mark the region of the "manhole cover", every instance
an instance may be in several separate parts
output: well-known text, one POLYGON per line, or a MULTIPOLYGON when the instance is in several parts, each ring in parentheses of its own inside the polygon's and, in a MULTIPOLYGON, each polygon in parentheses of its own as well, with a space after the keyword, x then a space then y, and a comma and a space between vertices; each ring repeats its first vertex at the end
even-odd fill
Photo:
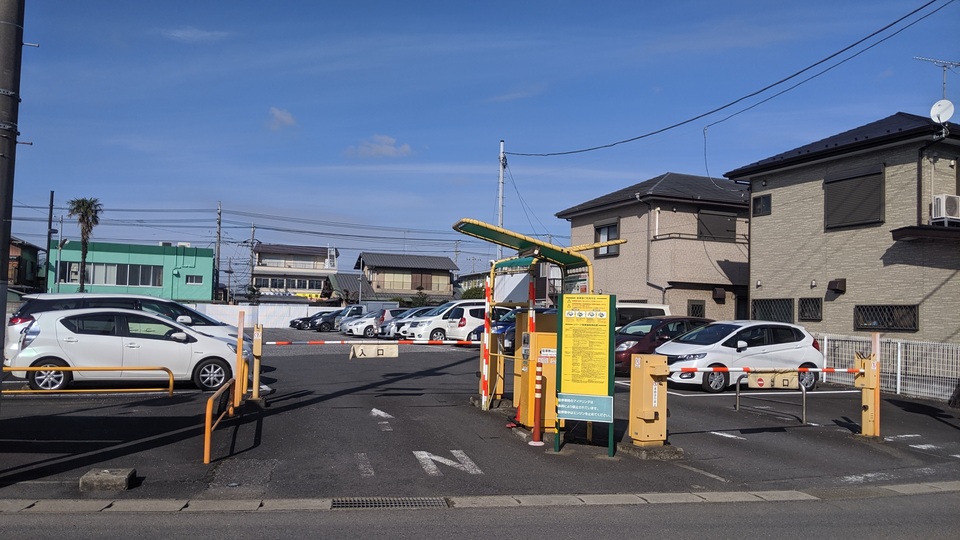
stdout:
POLYGON ((449 505, 446 499, 441 497, 350 497, 346 498, 333 498, 331 506, 332 509, 368 508, 409 508, 413 509, 422 508, 448 508, 449 505))

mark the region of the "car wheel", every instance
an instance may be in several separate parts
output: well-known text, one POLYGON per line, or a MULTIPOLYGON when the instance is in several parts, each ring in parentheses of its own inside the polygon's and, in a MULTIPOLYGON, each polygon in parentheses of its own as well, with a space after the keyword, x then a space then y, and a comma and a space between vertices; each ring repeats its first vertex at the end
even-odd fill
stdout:
MULTIPOLYGON (((34 390, 61 390, 69 386, 72 379, 72 372, 56 370, 49 371, 29 371, 27 377, 30 388, 34 390)), ((58 359, 44 359, 33 363, 31 367, 68 367, 67 363, 58 359)))
POLYGON ((364 330, 363 335, 368 338, 372 338, 376 336, 376 331, 374 327, 372 326, 367 326, 364 330))
MULTIPOLYGON (((818 379, 818 372, 800 372, 798 375, 798 383, 806 389, 806 391, 811 391, 815 389, 818 379)), ((806 368, 816 368, 816 366, 812 364, 807 363, 800 366, 806 368)))
MULTIPOLYGON (((722 392, 727 388, 729 379, 729 372, 707 372, 703 374, 702 387, 704 391, 711 393, 718 393, 722 392)), ((721 365, 713 365, 709 367, 725 367, 721 365)))
POLYGON ((321 323, 319 327, 319 331, 323 332, 327 332, 332 330, 332 324, 328 322, 323 322, 325 323, 321 323))
POLYGON ((202 391, 215 391, 225 384, 231 376, 231 370, 228 364, 223 360, 216 358, 202 360, 195 368, 193 378, 194 385, 202 391))
POLYGON ((446 336, 445 331, 441 329, 435 329, 430 333, 429 340, 434 341, 441 341, 445 340, 446 336))

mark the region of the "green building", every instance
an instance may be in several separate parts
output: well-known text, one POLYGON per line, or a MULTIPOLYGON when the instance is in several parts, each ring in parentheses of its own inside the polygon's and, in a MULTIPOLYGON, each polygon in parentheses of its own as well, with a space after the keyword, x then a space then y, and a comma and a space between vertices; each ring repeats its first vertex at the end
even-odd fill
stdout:
MULTIPOLYGON (((214 253, 212 249, 191 247, 187 244, 174 245, 165 243, 159 246, 90 242, 88 247, 85 292, 104 293, 143 294, 187 303, 212 301, 213 295, 214 253)), ((71 293, 79 291, 81 248, 80 242, 70 240, 60 247, 56 241, 51 242, 49 260, 53 263, 48 267, 47 292, 71 293)))

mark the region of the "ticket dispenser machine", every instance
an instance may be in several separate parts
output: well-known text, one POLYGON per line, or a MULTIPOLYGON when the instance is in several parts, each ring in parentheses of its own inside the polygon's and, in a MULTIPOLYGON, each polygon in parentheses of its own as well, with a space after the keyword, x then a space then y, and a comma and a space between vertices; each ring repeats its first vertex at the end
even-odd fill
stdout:
POLYGON ((534 425, 534 401, 536 385, 536 367, 538 360, 542 367, 542 389, 541 414, 542 424, 546 431, 555 431, 557 401, 557 315, 540 313, 536 314, 536 332, 529 332, 528 317, 526 313, 520 313, 517 318, 515 354, 515 377, 514 405, 519 408, 519 419, 521 424, 529 427, 534 425))

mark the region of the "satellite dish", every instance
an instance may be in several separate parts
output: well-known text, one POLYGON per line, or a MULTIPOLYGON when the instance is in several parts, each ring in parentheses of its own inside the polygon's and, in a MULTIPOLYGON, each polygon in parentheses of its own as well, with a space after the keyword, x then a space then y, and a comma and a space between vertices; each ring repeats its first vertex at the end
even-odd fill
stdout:
POLYGON ((932 120, 940 124, 943 124, 950 120, 954 112, 954 105, 948 100, 944 99, 935 103, 932 107, 930 112, 930 116, 932 120))

